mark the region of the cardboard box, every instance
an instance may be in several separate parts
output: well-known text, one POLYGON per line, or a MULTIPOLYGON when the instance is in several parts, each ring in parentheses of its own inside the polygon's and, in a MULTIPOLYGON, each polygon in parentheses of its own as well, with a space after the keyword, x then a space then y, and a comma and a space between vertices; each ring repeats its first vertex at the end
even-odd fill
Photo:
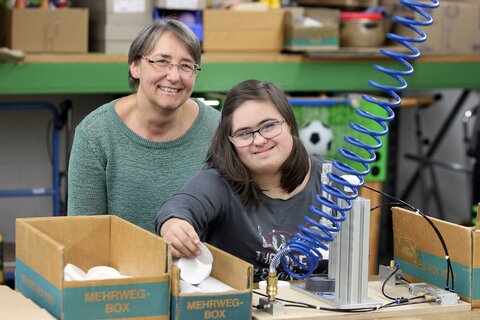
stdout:
MULTIPOLYGON (((427 34, 427 41, 422 43, 414 44, 423 54, 437 55, 454 54, 471 55, 480 54, 480 2, 476 2, 463 0, 459 1, 442 1, 438 8, 426 11, 432 16, 434 21, 432 25, 420 28, 427 34)), ((389 16, 396 16, 413 18, 420 21, 426 21, 423 17, 404 6, 400 4, 395 0, 383 0, 383 4, 389 16)), ((411 30, 398 24, 394 24, 390 31, 396 34, 417 37, 419 36, 411 30)))
POLYGON ((340 11, 335 9, 307 8, 298 7, 286 10, 285 23, 285 36, 284 45, 286 50, 293 51, 309 51, 330 50, 335 50, 339 48, 339 15, 340 11), (305 23, 305 19, 311 19, 317 22, 319 26, 313 26, 305 23))
POLYGON ((58 318, 65 319, 134 318, 169 319, 169 276, 170 254, 168 244, 158 236, 115 216, 103 215, 97 216, 55 217, 41 218, 25 218, 16 220, 16 289, 58 318), (131 275, 131 278, 105 280, 67 281, 63 280, 63 269, 69 262, 86 271, 94 266, 107 265, 115 268, 123 275, 131 275))
POLYGON ((280 9, 275 9, 264 11, 240 11, 216 9, 206 10, 203 11, 204 34, 203 41, 203 50, 206 52, 279 52, 283 49, 284 30, 283 26, 284 20, 284 11, 280 9))
POLYGON ((214 319, 218 318, 231 320, 242 319, 251 319, 252 292, 253 284, 253 266, 244 261, 210 245, 206 244, 213 256, 213 264, 211 276, 220 281, 236 289, 235 291, 230 291, 218 293, 180 293, 180 273, 178 268, 174 266, 172 269, 172 280, 171 293, 172 297, 171 310, 171 319, 178 320, 203 319, 214 319))
MULTIPOLYGON (((445 285, 447 272, 445 254, 440 241, 431 225, 419 214, 400 208, 393 208, 394 254, 395 262, 399 264, 405 278, 414 282, 425 282, 443 289, 445 285)), ((450 257, 455 278, 454 289, 461 299, 471 303, 472 308, 480 308, 480 225, 477 221, 477 227, 466 227, 437 219, 429 218, 438 229, 445 241, 450 257)))
POLYGON ((2 19, 3 26, 1 26, 5 41, 4 45, 12 49, 17 49, 29 52, 35 52, 50 53, 54 52, 65 53, 84 53, 88 52, 88 10, 84 9, 76 8, 57 10, 27 9, 13 9, 5 12, 5 19, 2 19))

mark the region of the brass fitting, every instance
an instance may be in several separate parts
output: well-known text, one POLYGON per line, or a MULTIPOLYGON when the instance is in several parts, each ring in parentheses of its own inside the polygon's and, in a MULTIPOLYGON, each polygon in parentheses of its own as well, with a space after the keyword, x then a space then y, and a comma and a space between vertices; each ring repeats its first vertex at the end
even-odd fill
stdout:
POLYGON ((274 302, 278 291, 278 280, 276 274, 276 272, 269 272, 268 279, 267 277, 267 282, 266 293, 268 297, 268 301, 270 302, 274 302))

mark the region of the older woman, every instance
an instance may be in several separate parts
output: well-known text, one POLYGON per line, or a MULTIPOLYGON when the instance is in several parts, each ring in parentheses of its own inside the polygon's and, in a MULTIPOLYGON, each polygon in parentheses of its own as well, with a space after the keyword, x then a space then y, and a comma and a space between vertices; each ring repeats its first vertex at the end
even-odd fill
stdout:
POLYGON ((67 215, 83 215, 114 214, 132 222, 154 233, 153 223, 159 202, 165 199, 176 191, 202 167, 213 135, 218 125, 219 112, 196 99, 191 98, 197 74, 200 70, 201 46, 193 32, 184 24, 176 20, 159 20, 145 27, 132 42, 128 57, 130 86, 137 89, 135 93, 110 102, 100 107, 87 116, 76 129, 69 166, 68 201, 67 215))

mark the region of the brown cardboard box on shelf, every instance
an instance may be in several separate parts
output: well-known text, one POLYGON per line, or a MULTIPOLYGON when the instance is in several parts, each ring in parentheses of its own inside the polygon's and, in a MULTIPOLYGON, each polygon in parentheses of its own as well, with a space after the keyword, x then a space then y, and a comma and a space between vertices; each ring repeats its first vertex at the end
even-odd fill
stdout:
POLYGON ((340 11, 336 9, 318 8, 310 8, 298 7, 286 10, 285 23, 285 36, 284 45, 286 50, 293 51, 307 51, 330 50, 335 50, 339 48, 339 15, 340 11), (312 25, 304 23, 305 19, 312 19, 319 25, 312 25))
POLYGON ((0 33, 4 33, 4 46, 14 49, 22 50, 26 52, 51 53, 84 53, 88 52, 88 9, 74 8, 54 10, 46 9, 28 9, 14 9, 3 12, 5 19, 1 20, 2 24, 0 33))
POLYGON ((176 320, 205 319, 214 319, 218 318, 230 320, 243 319, 251 319, 251 314, 253 279, 253 266, 250 264, 236 257, 210 245, 206 244, 213 256, 213 264, 210 276, 235 289, 229 291, 214 293, 180 293, 180 270, 175 266, 172 267, 171 287, 171 319, 176 320))
MULTIPOLYGON (((425 282, 443 289, 446 283, 447 269, 444 251, 440 241, 431 225, 420 214, 400 208, 393 208, 394 255, 395 261, 399 266, 405 278, 413 282, 425 282)), ((428 217, 437 228, 443 237, 449 253, 455 278, 454 289, 461 299, 471 303, 472 308, 480 308, 480 221, 476 227, 467 227, 428 217)))
POLYGON ((275 9, 263 11, 243 11, 216 9, 208 9, 203 11, 204 34, 203 43, 203 50, 206 52, 279 52, 283 49, 284 30, 283 26, 284 20, 284 11, 280 9, 275 9))
MULTIPOLYGON (((480 1, 463 0, 453 1, 442 0, 440 6, 434 9, 426 10, 433 18, 433 24, 429 26, 420 28, 427 34, 427 41, 415 44, 422 54, 433 55, 473 55, 480 54, 480 1)), ((390 17, 396 16, 412 18, 421 21, 426 21, 421 15, 402 5, 396 0, 382 0, 382 4, 390 17)), ((391 32, 401 35, 412 36, 418 38, 419 36, 411 30, 398 24, 392 26, 391 32)))
POLYGON ((100 216, 79 216, 35 218, 22 218, 16 220, 16 258, 15 285, 17 290, 59 319, 147 318, 152 319, 169 319, 170 296, 169 291, 169 268, 171 261, 168 244, 158 236, 115 216, 102 215, 100 216), (130 277, 113 279, 68 281, 64 279, 64 269, 67 264, 72 264, 85 271, 95 266, 109 266, 130 277))

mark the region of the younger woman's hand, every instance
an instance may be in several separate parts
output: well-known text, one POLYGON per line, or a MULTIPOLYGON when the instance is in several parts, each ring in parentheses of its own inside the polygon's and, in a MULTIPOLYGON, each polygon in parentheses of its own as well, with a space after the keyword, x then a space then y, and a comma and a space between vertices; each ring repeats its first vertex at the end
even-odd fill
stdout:
POLYGON ((172 255, 174 258, 187 257, 192 257, 197 256, 201 254, 201 251, 197 245, 201 242, 199 237, 192 225, 186 221, 181 219, 176 218, 172 218, 164 222, 160 230, 160 236, 172 244, 172 255))

